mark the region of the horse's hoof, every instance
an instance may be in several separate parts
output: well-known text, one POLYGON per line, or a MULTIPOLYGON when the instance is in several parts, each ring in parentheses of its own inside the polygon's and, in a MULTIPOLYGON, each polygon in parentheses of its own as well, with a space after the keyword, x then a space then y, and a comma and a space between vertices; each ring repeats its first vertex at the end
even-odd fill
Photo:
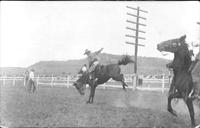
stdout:
POLYGON ((193 128, 200 128, 200 124, 198 125, 196 127, 194 126, 190 126, 193 128))
POLYGON ((126 90, 125 86, 123 86, 123 90, 126 90))
POLYGON ((94 104, 91 102, 86 102, 86 104, 94 104))
POLYGON ((171 112, 171 114, 177 117, 177 115, 175 111, 171 112))
POLYGON ((85 102, 88 104, 90 104, 90 101, 85 102))
POLYGON ((173 115, 177 117, 177 115, 176 111, 175 111, 172 109, 168 109, 169 112, 173 115))

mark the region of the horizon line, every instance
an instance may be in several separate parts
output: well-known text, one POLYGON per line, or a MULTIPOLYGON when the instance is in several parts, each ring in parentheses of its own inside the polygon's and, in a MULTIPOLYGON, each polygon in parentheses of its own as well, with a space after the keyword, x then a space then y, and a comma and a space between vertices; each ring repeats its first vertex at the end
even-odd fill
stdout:
MULTIPOLYGON (((58 61, 56 62, 61 61, 71 61, 80 60, 84 60, 87 58, 85 57, 86 58, 74 59, 60 60, 41 60, 34 63, 26 67, 27 66, 0 66, 0 68, 27 68, 35 64, 43 61, 44 63, 45 61, 48 62, 53 61, 51 62, 56 61, 54 62, 58 61)), ((137 56, 139 57, 154 58, 162 59, 166 60, 170 60, 172 59, 160 58, 162 57, 148 56, 137 56)), ((105 54, 117 56, 122 56, 127 54, 120 55, 118 54, 105 53, 102 53, 100 54, 105 54)), ((130 55, 131 57, 135 55, 130 55)))

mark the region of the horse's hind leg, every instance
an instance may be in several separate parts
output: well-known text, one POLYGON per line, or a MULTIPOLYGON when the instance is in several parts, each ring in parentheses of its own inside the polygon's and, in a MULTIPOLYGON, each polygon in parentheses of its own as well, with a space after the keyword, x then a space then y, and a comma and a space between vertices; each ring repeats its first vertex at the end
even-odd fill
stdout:
POLYGON ((128 86, 125 82, 123 74, 121 74, 115 77, 112 77, 113 80, 120 81, 122 84, 124 91, 126 89, 125 86, 128 87, 128 86))
POLYGON ((187 98, 183 100, 186 102, 189 112, 191 120, 191 128, 194 128, 195 126, 194 112, 194 107, 193 106, 192 99, 187 98))

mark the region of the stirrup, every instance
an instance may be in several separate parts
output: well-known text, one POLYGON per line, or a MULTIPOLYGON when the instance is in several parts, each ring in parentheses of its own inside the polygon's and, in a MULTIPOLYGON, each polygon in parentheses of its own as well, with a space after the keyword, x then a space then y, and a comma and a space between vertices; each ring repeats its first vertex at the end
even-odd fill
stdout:
POLYGON ((195 127, 196 128, 200 128, 200 124, 195 127))
POLYGON ((98 81, 97 80, 97 78, 90 79, 94 82, 98 81))
POLYGON ((194 89, 192 89, 188 96, 188 98, 192 98, 193 97, 192 93, 193 95, 194 89))

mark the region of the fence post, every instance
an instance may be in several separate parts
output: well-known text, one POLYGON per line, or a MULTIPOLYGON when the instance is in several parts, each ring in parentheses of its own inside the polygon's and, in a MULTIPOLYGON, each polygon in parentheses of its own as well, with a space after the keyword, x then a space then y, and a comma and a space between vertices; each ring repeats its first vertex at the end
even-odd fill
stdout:
POLYGON ((15 86, 15 76, 13 79, 13 86, 15 86))
POLYGON ((150 83, 148 83, 147 87, 150 89, 150 83))
POLYGON ((38 75, 36 83, 37 81, 36 85, 37 83, 37 89, 39 85, 39 73, 38 75))
POLYGON ((106 87, 106 83, 103 84, 103 88, 105 91, 106 87))
POLYGON ((3 79, 3 84, 5 87, 6 79, 6 75, 3 79))
POLYGON ((132 88, 133 92, 136 88, 137 82, 137 78, 135 77, 137 77, 135 73, 132 77, 133 90, 132 88))
POLYGON ((52 73, 51 85, 53 88, 53 78, 54 80, 53 75, 52 73))
POLYGON ((26 84, 26 77, 23 78, 24 82, 24 87, 26 84))
POLYGON ((68 75, 67 78, 67 88, 69 88, 70 80, 70 75, 68 75))
POLYGON ((162 79, 162 93, 164 93, 164 90, 165 86, 164 88, 165 84, 165 74, 161 75, 163 76, 162 79))

